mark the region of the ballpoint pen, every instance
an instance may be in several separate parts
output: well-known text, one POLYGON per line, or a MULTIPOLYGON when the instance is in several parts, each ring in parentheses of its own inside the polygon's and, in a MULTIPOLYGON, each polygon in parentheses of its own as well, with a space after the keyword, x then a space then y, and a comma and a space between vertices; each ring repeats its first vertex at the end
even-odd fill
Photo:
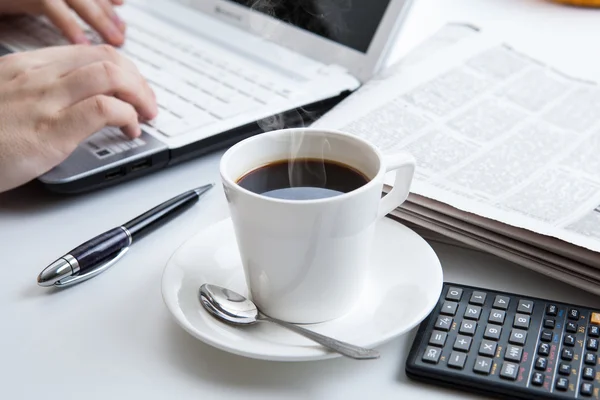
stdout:
POLYGON ((123 257, 132 244, 164 224, 193 205, 207 192, 215 185, 209 184, 186 192, 165 202, 130 221, 120 226, 107 231, 86 242, 51 264, 40 273, 37 279, 38 285, 46 287, 67 287, 87 280, 105 271, 123 257))

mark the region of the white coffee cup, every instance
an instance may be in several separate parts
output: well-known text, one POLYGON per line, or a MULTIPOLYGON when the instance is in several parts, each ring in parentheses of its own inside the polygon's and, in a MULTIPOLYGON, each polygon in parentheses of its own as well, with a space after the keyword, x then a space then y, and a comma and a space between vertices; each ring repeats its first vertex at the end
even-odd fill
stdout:
POLYGON ((264 133, 239 142, 228 150, 221 159, 220 171, 251 298, 265 315, 295 323, 319 323, 342 316, 354 306, 364 288, 372 239, 376 222, 404 202, 408 195, 415 168, 414 158, 407 153, 385 156, 372 144, 351 134, 335 131, 302 128, 281 130, 264 133), (370 179, 365 185, 350 192, 322 199, 308 200, 286 200, 260 195, 239 186, 236 181, 255 168, 292 158, 320 158, 345 164, 359 171, 370 179), (396 170, 394 188, 381 199, 385 174, 396 170))

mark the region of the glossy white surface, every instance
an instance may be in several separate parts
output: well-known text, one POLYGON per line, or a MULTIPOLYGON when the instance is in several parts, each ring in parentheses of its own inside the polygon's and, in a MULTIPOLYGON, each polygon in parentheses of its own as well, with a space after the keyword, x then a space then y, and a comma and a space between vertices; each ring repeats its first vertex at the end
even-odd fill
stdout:
MULTIPOLYGON (((0 292, 0 399, 100 400, 113 399, 176 400, 387 399, 451 400, 487 398, 413 382, 405 378, 404 363, 416 330, 378 347, 383 357, 375 362, 357 362, 343 358, 303 363, 281 363, 249 359, 218 350, 195 339, 174 322, 161 297, 161 276, 168 259, 181 244, 193 234, 228 216, 227 207, 222 191, 215 190, 191 210, 134 246, 125 259, 111 270, 91 281, 65 291, 47 291, 36 286, 35 279, 42 268, 67 251, 100 232, 116 226, 163 201, 192 187, 219 180, 218 162, 221 154, 215 154, 118 187, 76 197, 65 197, 48 194, 34 184, 0 196, 0 266, 4 283, 0 292)), ((506 35, 529 45, 567 70, 591 76, 600 74, 600 60, 597 56, 600 36, 600 12, 558 6, 542 0, 418 0, 395 52, 398 57, 447 21, 465 21, 505 31, 506 35)), ((434 249, 441 261, 445 280, 599 307, 599 298, 493 257, 444 245, 433 244, 434 249)), ((386 246, 395 247, 394 241, 386 241, 386 246)))
MULTIPOLYGON (((401 204, 408 195, 415 165, 415 159, 403 153, 387 158, 372 144, 347 133, 304 128, 273 131, 247 139, 235 145, 223 155, 220 165, 220 172, 234 227, 242 263, 253 300, 262 311, 271 317, 294 323, 318 323, 340 317, 356 304, 357 294, 363 291, 376 221, 401 204), (369 179, 366 184, 350 192, 331 197, 299 201, 259 195, 241 187, 236 182, 249 172, 274 162, 296 158, 325 159, 343 163, 359 171, 369 179), (398 184, 389 197, 381 198, 386 171, 397 171, 398 184)), ((288 172, 292 185, 302 185, 306 178, 300 175, 307 174, 324 184, 328 179, 324 169, 305 170, 292 168, 288 172)))
MULTIPOLYGON (((253 358, 278 361, 306 361, 342 357, 337 354, 326 350, 311 341, 271 323, 263 322, 247 327, 234 327, 217 320, 200 306, 198 291, 202 284, 208 283, 231 289, 245 296, 249 296, 230 218, 226 219, 193 236, 176 251, 166 266, 162 280, 162 293, 165 303, 177 322, 193 336, 213 346, 235 354, 253 358)), ((307 328, 331 337, 364 347, 373 348, 413 328, 423 320, 435 306, 441 292, 443 277, 441 266, 433 249, 419 236, 411 230, 389 219, 378 221, 375 233, 375 247, 370 256, 366 284, 362 293, 354 293, 358 303, 342 317, 324 323, 303 325, 307 328), (387 239, 399 244, 393 248, 385 246, 387 239), (396 259, 398 253, 404 254, 401 260, 396 259)))

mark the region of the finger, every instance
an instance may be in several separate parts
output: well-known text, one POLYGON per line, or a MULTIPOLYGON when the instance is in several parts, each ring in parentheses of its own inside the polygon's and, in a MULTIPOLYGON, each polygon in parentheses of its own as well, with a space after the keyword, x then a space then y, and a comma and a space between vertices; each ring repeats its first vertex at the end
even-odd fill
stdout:
POLYGON ((115 48, 109 45, 90 46, 84 45, 71 45, 69 46, 53 46, 27 52, 15 53, 10 54, 0 57, 0 76, 4 78, 11 79, 17 74, 26 70, 40 69, 44 68, 51 79, 55 79, 83 66, 92 63, 105 60, 110 61, 134 73, 140 73, 133 62, 115 50, 115 48))
POLYGON ((141 136, 141 130, 136 111, 131 105, 114 97, 100 95, 88 98, 72 106, 61 111, 57 118, 57 123, 72 140, 73 142, 77 144, 96 132, 108 126, 120 127, 124 134, 130 138, 135 138, 141 136))
POLYGON ((70 42, 77 44, 88 44, 90 43, 68 5, 62 0, 57 0, 55 1, 49 1, 43 2, 44 6, 44 13, 48 18, 67 38, 70 42))
POLYGON ((121 33, 125 33, 126 29, 126 25, 121 19, 116 12, 111 1, 112 0, 96 0, 105 13, 112 21, 115 25, 121 32, 121 33))
POLYGON ((143 79, 138 69, 132 61, 118 52, 115 48, 109 45, 101 45, 97 46, 69 46, 45 49, 34 52, 39 60, 32 68, 44 68, 49 76, 56 78, 60 78, 75 70, 87 65, 102 61, 109 61, 128 71, 143 80, 143 87, 142 92, 144 96, 156 99, 155 94, 145 79, 143 79))
POLYGON ((69 46, 51 47, 35 51, 29 54, 35 57, 30 66, 32 68, 49 68, 48 73, 56 77, 61 77, 68 73, 85 65, 100 61, 110 61, 134 73, 140 73, 133 62, 126 57, 122 55, 113 47, 109 45, 98 45, 96 46, 69 46))
POLYGON ((69 5, 76 11, 78 15, 101 35, 107 43, 118 46, 124 43, 124 35, 102 8, 98 2, 85 0, 67 0, 69 5))
POLYGON ((61 98, 57 100, 58 104, 72 105, 91 97, 99 95, 114 96, 132 105, 141 117, 150 120, 155 118, 158 111, 156 102, 149 91, 146 83, 141 76, 126 70, 111 62, 102 61, 89 64, 66 75, 55 83, 61 98))
POLYGON ((124 1, 122 0, 111 0, 111 2, 113 5, 117 5, 119 6, 124 4, 124 1))

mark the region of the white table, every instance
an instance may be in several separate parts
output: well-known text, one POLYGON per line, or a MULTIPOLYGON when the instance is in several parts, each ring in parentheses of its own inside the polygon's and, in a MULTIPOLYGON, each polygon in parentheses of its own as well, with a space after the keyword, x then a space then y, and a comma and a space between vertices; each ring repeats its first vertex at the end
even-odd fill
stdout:
MULTIPOLYGON (((408 381, 404 373, 404 364, 414 333, 400 337, 381 347, 382 358, 374 362, 356 362, 345 359, 306 363, 272 363, 241 358, 212 348, 192 338, 173 322, 161 300, 160 285, 162 270, 169 257, 184 240, 197 231, 227 216, 226 202, 220 189, 215 190, 193 209, 142 241, 112 270, 82 285, 63 291, 50 291, 37 287, 35 279, 41 268, 70 248, 106 229, 121 223, 170 197, 195 186, 218 180, 218 153, 122 186, 76 197, 62 197, 49 194, 34 184, 0 196, 0 263, 4 284, 0 294, 0 398, 5 399, 237 399, 354 399, 374 397, 385 399, 464 399, 466 394, 408 381)), ((504 29, 508 37, 530 45, 560 66, 574 73, 592 76, 600 67, 597 39, 600 35, 600 12, 559 7, 540 0, 418 0, 394 52, 397 58, 448 21, 467 21, 491 29, 504 29)), ((600 307, 600 299, 488 255, 434 244, 443 265, 446 280, 600 307)))

